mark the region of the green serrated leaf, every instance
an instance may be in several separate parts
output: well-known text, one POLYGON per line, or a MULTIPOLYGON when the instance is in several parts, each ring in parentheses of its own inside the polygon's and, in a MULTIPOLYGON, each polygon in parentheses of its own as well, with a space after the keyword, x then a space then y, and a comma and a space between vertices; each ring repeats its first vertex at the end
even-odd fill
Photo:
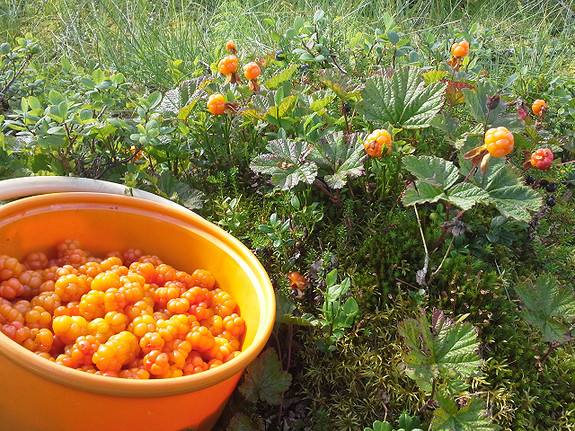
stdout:
POLYGON ((438 128, 450 135, 452 139, 458 138, 461 134, 460 125, 460 120, 446 112, 440 112, 431 122, 431 126, 438 128))
POLYGON ((547 276, 539 276, 535 283, 528 281, 522 284, 516 286, 516 290, 524 305, 523 316, 528 322, 540 328, 544 341, 564 341, 568 334, 568 326, 564 323, 567 319, 571 320, 575 319, 575 296, 572 289, 559 287, 556 281, 547 276))
POLYGON ((320 82, 333 91, 340 100, 350 99, 358 96, 359 92, 357 83, 339 71, 331 69, 329 69, 320 75, 320 82))
POLYGON ((281 370, 281 365, 275 349, 269 348, 262 353, 258 358, 247 367, 247 371, 244 382, 239 388, 240 393, 250 402, 255 403, 260 400, 272 405, 276 405, 280 403, 282 399, 281 395, 290 387, 292 379, 290 374, 281 370))
POLYGON ((460 176, 458 168, 451 162, 441 158, 432 156, 414 156, 410 155, 403 158, 403 162, 405 166, 411 173, 417 177, 418 181, 418 185, 422 182, 444 189, 451 187, 458 180, 460 176))
POLYGON ((486 81, 480 81, 475 84, 475 89, 463 88, 462 91, 465 97, 465 103, 469 109, 471 114, 478 122, 483 123, 487 120, 487 124, 491 125, 505 109, 505 103, 501 102, 494 110, 489 110, 487 107, 487 96, 493 96, 498 92, 498 88, 493 83, 486 81))
POLYGON ((317 165, 313 162, 307 160, 301 156, 308 152, 309 144, 301 141, 293 141, 289 139, 277 139, 269 142, 267 148, 270 153, 258 156, 250 162, 250 167, 254 172, 264 174, 271 174, 273 184, 285 190, 294 188, 301 181, 310 184, 314 181, 317 175, 317 165))
POLYGON ((177 115, 177 119, 181 121, 185 121, 188 118, 197 102, 198 101, 193 101, 193 102, 186 106, 182 107, 179 111, 177 115))
POLYGON ((409 206, 417 204, 438 202, 441 199, 447 199, 442 188, 434 186, 424 182, 419 184, 412 183, 408 185, 402 197, 403 205, 409 206))
POLYGON ((407 373, 425 391, 431 390, 431 382, 439 377, 450 377, 454 374, 463 377, 470 377, 478 372, 481 361, 477 351, 479 346, 476 333, 472 325, 468 323, 454 323, 440 310, 434 308, 431 326, 428 322, 423 311, 418 318, 406 320, 400 323, 399 328, 400 334, 405 338, 409 353, 406 359, 407 373))
POLYGON ((449 75, 449 73, 445 71, 439 70, 430 70, 432 71, 424 72, 422 75, 425 81, 426 85, 428 85, 435 82, 439 82, 442 79, 449 75))
POLYGON ((440 110, 444 103, 445 85, 441 83, 433 83, 427 86, 419 70, 414 67, 404 67, 394 73, 391 80, 381 76, 369 79, 361 93, 363 99, 357 106, 357 110, 367 118, 382 123, 388 123, 394 126, 409 129, 425 128, 429 126, 433 118, 440 110))
POLYGON ((279 106, 273 106, 268 110, 267 115, 268 115, 276 119, 280 119, 281 117, 285 116, 288 110, 292 107, 296 100, 296 96, 288 96, 283 99, 279 106))
MULTIPOLYGON (((540 209, 542 204, 542 198, 537 191, 523 184, 513 167, 508 164, 501 158, 492 158, 489 163, 488 168, 485 174, 480 171, 477 172, 469 179, 475 184, 489 193, 489 202, 494 203, 502 214, 507 217, 511 217, 518 220, 528 221, 531 217, 529 211, 536 211, 540 209)), ((470 172, 471 166, 469 161, 461 159, 461 174, 466 175, 470 172)))
POLYGON ((310 105, 310 110, 314 112, 317 112, 325 108, 334 98, 334 96, 328 96, 318 100, 314 100, 310 105))
POLYGON ((451 203, 464 210, 468 210, 478 203, 488 203, 490 200, 490 196, 488 192, 468 182, 463 183, 458 183, 446 192, 446 200, 451 203))
POLYGON ((528 221, 532 218, 529 211, 536 211, 541 208, 542 202, 541 196, 534 190, 526 186, 518 184, 519 185, 510 186, 489 190, 490 199, 494 202, 498 209, 504 216, 513 218, 517 220, 528 221))
POLYGON ((432 425, 432 430, 467 431, 493 431, 497 429, 486 417, 484 402, 476 398, 471 398, 465 407, 458 409, 455 403, 450 397, 437 397, 440 404, 440 408, 435 410, 432 425))
POLYGON ((293 75, 298 68, 298 64, 293 64, 278 74, 273 76, 269 79, 262 85, 269 90, 273 89, 277 89, 281 83, 288 81, 293 75))
POLYGON ((325 135, 318 141, 309 154, 308 159, 316 164, 319 168, 325 172, 325 180, 328 186, 334 189, 340 189, 344 187, 348 179, 358 177, 364 173, 363 163, 366 157, 362 142, 363 134, 344 135, 342 131, 325 135))

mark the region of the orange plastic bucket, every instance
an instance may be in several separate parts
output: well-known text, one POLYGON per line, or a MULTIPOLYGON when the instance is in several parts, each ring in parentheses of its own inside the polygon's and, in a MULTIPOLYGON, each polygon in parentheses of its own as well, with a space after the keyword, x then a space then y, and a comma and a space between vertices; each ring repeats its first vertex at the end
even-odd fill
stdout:
POLYGON ((234 237, 192 212, 138 198, 111 194, 78 192, 46 194, 22 199, 0 206, 0 253, 21 259, 29 252, 37 250, 48 251, 58 242, 68 238, 79 239, 83 248, 98 253, 139 247, 145 253, 160 256, 164 262, 186 271, 202 268, 212 271, 222 288, 230 292, 237 301, 247 329, 241 355, 216 368, 199 374, 169 379, 135 380, 96 376, 55 364, 27 350, 0 333, 0 429, 8 431, 124 431, 128 430, 149 431, 209 430, 214 426, 243 371, 263 349, 271 333, 275 316, 275 297, 269 278, 256 257, 234 237))

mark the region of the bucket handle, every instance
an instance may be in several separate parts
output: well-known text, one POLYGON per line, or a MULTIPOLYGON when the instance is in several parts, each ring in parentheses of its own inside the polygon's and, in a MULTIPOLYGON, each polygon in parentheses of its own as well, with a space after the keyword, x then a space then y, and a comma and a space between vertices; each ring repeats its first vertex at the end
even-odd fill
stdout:
POLYGON ((182 210, 191 211, 180 205, 170 200, 146 191, 134 188, 130 188, 123 185, 107 181, 86 178, 58 176, 34 176, 32 177, 23 177, 0 180, 0 201, 42 194, 66 192, 88 192, 127 195, 145 199, 173 207, 182 210))

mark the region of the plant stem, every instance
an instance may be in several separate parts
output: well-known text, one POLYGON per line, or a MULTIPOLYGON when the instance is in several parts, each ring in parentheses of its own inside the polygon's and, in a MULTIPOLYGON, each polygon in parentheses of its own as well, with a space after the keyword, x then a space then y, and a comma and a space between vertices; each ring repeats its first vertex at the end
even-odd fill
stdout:
POLYGON ((430 259, 429 257, 429 253, 425 239, 424 234, 422 227, 420 218, 417 209, 417 205, 414 205, 414 209, 416 216, 420 233, 422 238, 423 245, 425 253, 424 264, 423 268, 416 273, 416 279, 418 283, 426 288, 427 284, 425 279, 427 274, 430 259))

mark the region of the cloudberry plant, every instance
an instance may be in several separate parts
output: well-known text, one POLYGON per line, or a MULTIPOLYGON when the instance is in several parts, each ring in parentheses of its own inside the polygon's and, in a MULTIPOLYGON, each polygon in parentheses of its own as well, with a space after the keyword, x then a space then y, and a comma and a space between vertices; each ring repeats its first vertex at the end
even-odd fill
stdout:
POLYGON ((366 138, 364 142, 364 147, 367 153, 371 156, 377 158, 381 158, 383 154, 383 150, 384 146, 387 148, 385 154, 387 155, 391 152, 392 140, 391 134, 387 130, 383 129, 376 129, 370 134, 366 138))
POLYGON ((547 170, 551 165, 554 158, 552 151, 548 148, 540 148, 535 151, 531 154, 530 162, 532 166, 542 170, 547 170))

